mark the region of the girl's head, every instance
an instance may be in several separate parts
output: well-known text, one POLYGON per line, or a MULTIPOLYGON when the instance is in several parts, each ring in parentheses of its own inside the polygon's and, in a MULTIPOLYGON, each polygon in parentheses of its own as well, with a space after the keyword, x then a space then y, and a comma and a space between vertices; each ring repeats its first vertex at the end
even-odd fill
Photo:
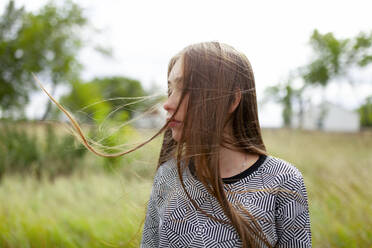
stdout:
POLYGON ((257 103, 255 89, 255 83, 252 68, 246 56, 228 45, 216 42, 205 42, 191 45, 185 48, 171 59, 168 68, 168 99, 163 106, 167 113, 167 118, 174 122, 168 122, 169 131, 168 138, 172 137, 174 147, 178 143, 184 144, 186 151, 197 153, 212 153, 217 152, 219 146, 228 146, 234 149, 244 150, 251 153, 262 154, 266 152, 261 136, 257 112, 257 103))
MULTIPOLYGON (((261 155, 266 153, 264 144, 262 140, 257 111, 257 104, 254 78, 251 66, 246 56, 228 45, 216 42, 205 42, 191 45, 185 48, 171 59, 168 68, 168 99, 163 106, 167 113, 167 122, 168 128, 165 133, 159 160, 159 166, 164 162, 172 158, 176 159, 180 179, 185 192, 189 196, 183 184, 182 171, 185 167, 181 166, 181 160, 187 167, 192 160, 196 177, 203 183, 208 191, 218 200, 230 222, 238 232, 245 247, 249 245, 256 246, 257 239, 267 243, 254 219, 247 220, 248 213, 244 218, 238 210, 240 206, 234 206, 228 202, 220 175, 219 152, 221 147, 238 150, 242 152, 261 155)), ((194 200, 188 197, 197 209, 200 209, 194 200)))

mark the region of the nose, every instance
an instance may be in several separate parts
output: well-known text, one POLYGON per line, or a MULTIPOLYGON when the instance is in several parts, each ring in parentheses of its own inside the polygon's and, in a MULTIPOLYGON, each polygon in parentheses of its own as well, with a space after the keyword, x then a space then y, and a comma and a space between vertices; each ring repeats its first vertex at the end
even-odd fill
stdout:
POLYGON ((179 101, 180 95, 178 92, 174 91, 170 93, 166 101, 163 105, 163 107, 168 113, 173 114, 173 113, 177 107, 179 101))
POLYGON ((172 101, 171 97, 168 97, 166 101, 163 105, 163 107, 167 112, 172 114, 172 110, 176 109, 175 108, 174 103, 174 101, 172 101))

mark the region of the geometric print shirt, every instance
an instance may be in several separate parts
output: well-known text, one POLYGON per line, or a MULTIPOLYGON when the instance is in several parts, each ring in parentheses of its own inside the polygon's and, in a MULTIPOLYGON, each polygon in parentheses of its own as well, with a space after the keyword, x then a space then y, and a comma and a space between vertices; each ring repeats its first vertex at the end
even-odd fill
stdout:
MULTIPOLYGON (((311 247, 311 234, 307 195, 302 175, 296 167, 285 161, 271 156, 260 156, 260 161, 249 168, 250 172, 242 178, 228 182, 224 179, 224 188, 228 201, 243 207, 255 218, 268 242, 274 247, 311 247)), ((171 159, 160 166, 154 178, 152 190, 148 204, 146 216, 142 234, 141 247, 145 248, 160 247, 242 247, 242 242, 236 230, 231 225, 214 220, 195 208, 188 198, 182 187, 178 176, 177 167, 175 159, 171 159)), ((218 202, 193 175, 188 166, 182 172, 185 187, 190 196, 202 210, 219 219, 229 221, 218 202)), ((260 247, 268 247, 262 242, 260 247)))

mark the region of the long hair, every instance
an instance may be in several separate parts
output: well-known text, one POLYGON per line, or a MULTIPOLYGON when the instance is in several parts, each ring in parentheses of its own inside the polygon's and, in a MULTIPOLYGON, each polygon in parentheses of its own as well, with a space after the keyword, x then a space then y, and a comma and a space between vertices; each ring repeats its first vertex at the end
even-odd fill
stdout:
POLYGON ((228 45, 217 42, 204 42, 187 46, 170 60, 168 68, 168 77, 177 59, 183 59, 183 77, 181 99, 172 117, 176 114, 184 97, 189 95, 186 117, 183 122, 182 134, 178 142, 172 139, 171 130, 167 128, 169 121, 154 135, 144 142, 129 150, 112 154, 103 152, 96 148, 89 141, 71 114, 50 95, 35 77, 40 86, 51 99, 66 115, 70 120, 75 130, 75 134, 88 149, 99 156, 110 157, 121 156, 136 150, 146 144, 165 131, 157 168, 170 159, 176 159, 180 181, 185 192, 192 204, 199 210, 209 217, 218 221, 232 225, 237 231, 243 243, 243 247, 256 247, 262 244, 271 246, 264 236, 258 223, 252 215, 240 206, 235 206, 227 200, 220 174, 219 149, 225 147, 247 153, 261 155, 267 154, 262 138, 258 117, 254 75, 250 64, 246 56, 228 45), (195 176, 218 201, 229 221, 220 220, 203 211, 190 196, 185 188, 181 171, 187 167, 181 166, 182 160, 186 166, 194 165, 195 176), (241 94, 240 102, 233 113, 229 113, 230 106, 234 102, 237 93, 241 94), (226 133, 227 127, 230 132, 226 133))
MULTIPOLYGON (((245 247, 255 247, 263 243, 270 245, 263 235, 257 222, 248 212, 228 202, 220 175, 219 152, 220 147, 226 147, 247 153, 261 155, 266 155, 266 150, 262 138, 258 117, 254 75, 250 64, 246 56, 228 45, 216 42, 205 42, 188 46, 170 60, 168 68, 168 77, 174 65, 179 58, 183 60, 183 85, 180 103, 188 93, 189 99, 181 137, 179 142, 172 141, 171 130, 166 130, 160 154, 158 167, 171 158, 176 159, 181 184, 190 200, 196 208, 203 212, 187 192, 183 183, 181 161, 188 165, 193 161, 194 169, 196 176, 213 196, 217 199, 225 214, 237 231, 245 247), (229 114, 229 109, 239 91, 241 95, 240 103, 232 114, 229 114), (232 135, 226 135, 226 129, 229 124, 232 130, 232 135)), ((179 103, 173 116, 177 113, 179 103)), ((216 219, 205 212, 210 218, 216 219)))

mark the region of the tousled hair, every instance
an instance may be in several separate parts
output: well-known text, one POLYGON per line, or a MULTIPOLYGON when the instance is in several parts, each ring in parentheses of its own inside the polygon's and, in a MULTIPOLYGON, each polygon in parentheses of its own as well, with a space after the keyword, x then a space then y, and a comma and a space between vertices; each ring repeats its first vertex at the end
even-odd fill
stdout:
POLYGON ((254 75, 250 64, 245 55, 239 52, 229 45, 217 42, 203 42, 188 46, 171 58, 168 67, 168 77, 177 60, 183 60, 182 77, 182 91, 181 98, 172 117, 176 114, 185 96, 189 95, 186 117, 183 122, 182 134, 178 142, 172 139, 171 130, 167 127, 171 119, 154 135, 144 142, 129 150, 112 154, 103 152, 95 148, 85 136, 79 125, 68 111, 49 94, 35 77, 40 86, 51 99, 66 115, 70 120, 75 131, 75 134, 88 149, 99 156, 114 157, 125 155, 143 146, 165 131, 157 167, 158 168, 171 158, 176 160, 178 173, 182 187, 192 204, 200 211, 209 217, 217 221, 231 225, 236 229, 242 241, 244 247, 256 247, 262 244, 271 247, 264 235, 256 219, 241 206, 237 206, 228 201, 220 174, 219 149, 223 147, 251 154, 266 155, 266 150, 262 139, 257 110, 257 104, 254 75), (229 221, 218 219, 203 211, 190 196, 185 187, 182 175, 183 170, 193 163, 195 176, 218 201, 229 221), (234 101, 237 93, 241 94, 240 102, 233 113, 229 113, 230 106, 234 101), (226 133, 226 129, 231 131, 226 133))
POLYGON ((182 92, 180 101, 173 116, 175 115, 184 97, 188 94, 189 96, 187 111, 179 143, 172 139, 171 130, 166 130, 159 158, 158 167, 170 159, 176 159, 177 167, 182 187, 195 208, 212 218, 220 222, 225 222, 210 215, 201 209, 188 193, 183 182, 182 171, 185 167, 181 167, 181 161, 187 166, 192 162, 197 179, 201 181, 206 188, 218 201, 229 220, 228 224, 232 225, 237 231, 243 243, 243 247, 256 247, 263 243, 270 247, 269 243, 264 236, 257 221, 250 213, 240 206, 234 206, 227 199, 220 174, 219 153, 220 147, 225 147, 246 153, 260 155, 267 155, 262 138, 258 117, 254 75, 250 64, 245 55, 239 52, 229 45, 217 42, 204 42, 188 46, 170 60, 168 68, 168 77, 177 60, 183 59, 182 79, 182 92), (233 113, 229 114, 230 107, 239 91, 241 95, 240 102, 233 113), (233 132, 227 136, 226 131, 229 126, 233 132))

